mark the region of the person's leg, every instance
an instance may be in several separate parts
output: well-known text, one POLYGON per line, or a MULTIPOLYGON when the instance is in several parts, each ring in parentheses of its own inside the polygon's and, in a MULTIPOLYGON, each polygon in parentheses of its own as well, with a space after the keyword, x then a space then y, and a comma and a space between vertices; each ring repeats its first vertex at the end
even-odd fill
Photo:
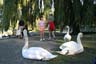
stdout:
POLYGON ((21 38, 23 38, 23 32, 24 26, 21 26, 21 38))
POLYGON ((51 39, 51 31, 49 31, 49 39, 51 39))
POLYGON ((42 31, 40 31, 40 41, 42 41, 42 31))
POLYGON ((20 38, 23 38, 22 32, 23 34, 22 30, 22 26, 19 26, 20 32, 20 38))
POLYGON ((42 33, 42 39, 45 40, 44 35, 44 30, 42 33))
POLYGON ((53 30, 52 33, 53 38, 55 38, 55 34, 53 30))

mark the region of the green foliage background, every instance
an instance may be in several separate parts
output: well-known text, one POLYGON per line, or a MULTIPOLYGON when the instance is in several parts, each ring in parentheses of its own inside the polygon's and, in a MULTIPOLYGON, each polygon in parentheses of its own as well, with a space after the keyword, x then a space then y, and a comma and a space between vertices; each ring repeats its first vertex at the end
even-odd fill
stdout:
MULTIPOLYGON (((80 30, 75 30, 77 29, 79 29, 82 25, 86 26, 89 25, 87 26, 91 26, 95 25, 96 27, 96 4, 93 4, 93 1, 95 0, 84 0, 83 6, 80 1, 81 0, 54 0, 54 4, 55 8, 54 16, 55 20, 54 21, 57 29, 60 29, 62 32, 63 27, 66 25, 68 25, 72 27, 74 31, 75 32, 79 32, 80 30), (75 29, 74 28, 74 27, 78 27, 75 29)), ((3 20, 2 25, 3 29, 7 31, 9 29, 10 25, 11 22, 11 25, 13 28, 17 25, 15 25, 17 21, 18 19, 19 21, 18 14, 18 4, 20 4, 22 9, 22 18, 24 19, 25 23, 30 24, 31 24, 32 28, 34 28, 36 23, 36 19, 39 17, 40 13, 40 11, 38 5, 38 1, 40 0, 28 0, 30 1, 24 0, 3 0, 3 8, 2 6, 3 12, 3 20)), ((48 15, 51 10, 51 1, 53 0, 44 0, 44 4, 45 6, 44 11, 43 13, 47 20, 48 15)))

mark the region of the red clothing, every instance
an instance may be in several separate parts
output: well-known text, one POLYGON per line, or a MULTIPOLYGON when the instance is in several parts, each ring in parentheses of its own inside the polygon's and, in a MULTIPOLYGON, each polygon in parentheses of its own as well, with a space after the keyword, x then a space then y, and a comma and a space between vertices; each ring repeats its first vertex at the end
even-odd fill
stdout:
POLYGON ((54 22, 50 21, 49 24, 49 29, 50 31, 54 31, 55 29, 55 27, 54 22))

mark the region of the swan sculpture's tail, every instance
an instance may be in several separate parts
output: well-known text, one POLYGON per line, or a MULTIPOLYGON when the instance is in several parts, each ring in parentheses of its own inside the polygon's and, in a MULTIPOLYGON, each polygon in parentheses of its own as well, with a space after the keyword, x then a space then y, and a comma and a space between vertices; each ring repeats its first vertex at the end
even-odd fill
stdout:
POLYGON ((59 55, 52 55, 47 58, 43 58, 42 60, 50 60, 57 57, 59 55))
POLYGON ((40 48, 41 52, 41 56, 43 57, 42 60, 49 60, 57 57, 58 56, 51 53, 45 49, 44 48, 40 48))

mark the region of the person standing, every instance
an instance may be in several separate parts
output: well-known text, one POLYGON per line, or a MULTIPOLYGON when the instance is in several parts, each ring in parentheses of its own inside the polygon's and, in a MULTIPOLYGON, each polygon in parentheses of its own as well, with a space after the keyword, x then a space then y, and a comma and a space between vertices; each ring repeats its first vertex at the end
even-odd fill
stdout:
POLYGON ((40 20, 38 26, 39 27, 40 35, 40 41, 45 40, 44 36, 45 24, 43 17, 42 15, 40 18, 40 20))
POLYGON ((49 39, 51 39, 53 37, 54 39, 55 37, 55 32, 54 34, 55 29, 54 18, 52 14, 49 14, 48 21, 48 27, 49 35, 49 39), (52 35, 52 36, 51 38, 51 33, 52 35))
POLYGON ((23 31, 25 24, 24 25, 24 20, 20 20, 19 23, 19 30, 21 31, 20 38, 24 37, 23 36, 23 31))

